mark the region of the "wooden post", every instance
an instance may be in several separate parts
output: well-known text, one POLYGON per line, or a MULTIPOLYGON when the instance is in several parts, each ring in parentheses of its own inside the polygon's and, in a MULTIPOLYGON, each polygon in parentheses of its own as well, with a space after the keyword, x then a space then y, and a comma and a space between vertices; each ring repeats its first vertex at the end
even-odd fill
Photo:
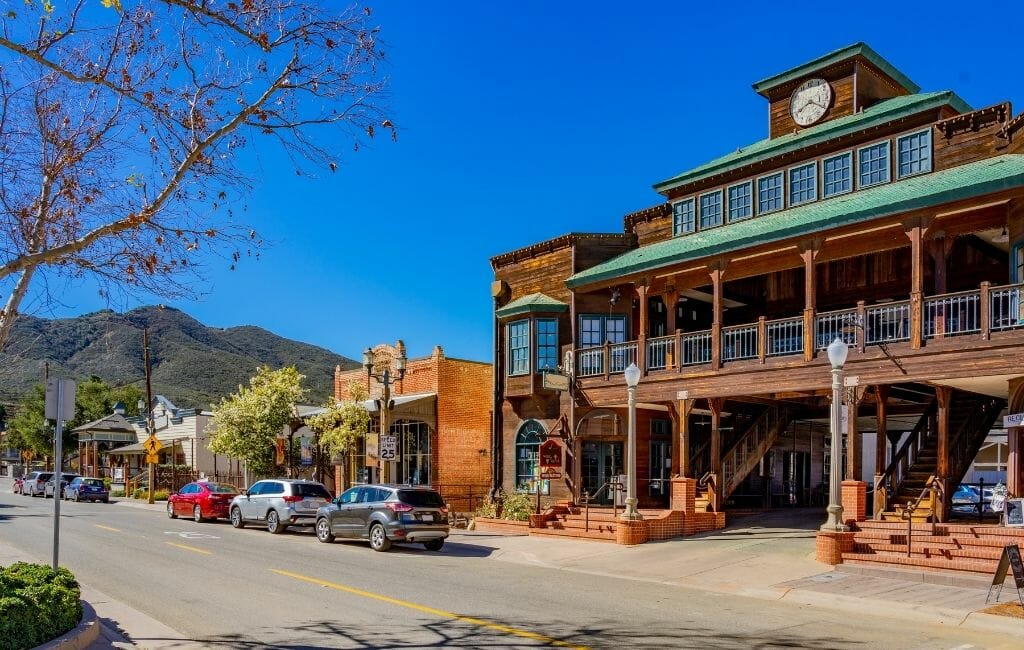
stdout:
POLYGON ((857 309, 856 316, 857 320, 856 333, 857 348, 862 354, 865 350, 866 344, 867 323, 866 320, 866 303, 862 300, 857 302, 856 309, 857 309))
MULTIPOLYGON (((941 295, 947 293, 947 252, 944 232, 938 230, 929 241, 929 252, 933 260, 934 294, 941 295)), ((944 338, 947 316, 945 307, 940 304, 935 315, 935 324, 934 329, 936 339, 944 338)))
POLYGON ((910 341, 912 349, 919 349, 922 345, 922 307, 923 285, 923 234, 925 229, 920 218, 917 218, 904 223, 905 232, 911 243, 911 281, 910 304, 910 341))
POLYGON ((874 500, 873 515, 874 519, 879 520, 887 505, 886 496, 882 490, 886 487, 879 485, 887 465, 886 445, 887 441, 887 402, 890 390, 888 385, 879 385, 875 387, 876 403, 876 440, 875 445, 874 500))
POLYGON ((663 301, 665 302, 667 311, 666 334, 676 334, 676 344, 673 348, 672 354, 666 360, 666 369, 679 367, 677 365, 680 352, 679 347, 679 338, 677 330, 677 315, 678 291, 673 287, 669 287, 663 295, 663 301))
POLYGON ((864 387, 852 387, 845 389, 847 398, 847 457, 846 480, 862 481, 863 468, 861 439, 857 424, 858 407, 864 396, 865 392, 864 387))
POLYGON ((722 260, 709 267, 709 272, 713 287, 713 296, 712 346, 712 370, 720 370, 722 363, 722 342, 721 338, 723 306, 722 285, 724 272, 726 265, 722 260))
POLYGON ((678 370, 681 370, 683 366, 682 341, 682 330, 676 328, 675 333, 675 353, 672 367, 678 370))
POLYGON ((610 353, 610 342, 606 339, 604 343, 604 378, 606 382, 609 381, 610 367, 611 358, 610 353))
POLYGON ((692 478, 692 473, 690 453, 690 442, 691 435, 689 418, 694 405, 694 399, 678 400, 676 411, 678 420, 677 427, 678 434, 677 439, 678 453, 674 455, 678 458, 678 472, 681 477, 692 478))
POLYGON ((936 386, 936 398, 938 403, 937 422, 937 456, 936 477, 943 489, 944 498, 938 509, 938 518, 940 522, 946 522, 946 510, 945 505, 948 501, 948 496, 945 489, 950 477, 950 441, 949 420, 953 389, 946 386, 936 386))
POLYGON ((767 347, 767 338, 766 317, 761 315, 758 319, 757 330, 757 343, 759 363, 763 364, 765 363, 767 347))
POLYGON ((991 282, 985 281, 980 284, 980 307, 981 329, 981 336, 983 340, 989 340, 991 335, 991 309, 990 294, 991 282))
POLYGON ((636 286, 636 289, 639 296, 639 318, 640 322, 639 335, 637 338, 637 364, 643 375, 647 375, 646 350, 646 341, 649 331, 648 298, 648 287, 646 281, 636 286))
POLYGON ((816 282, 815 261, 821 249, 822 242, 819 238, 802 242, 798 246, 799 253, 804 263, 805 279, 804 283, 805 301, 803 316, 804 346, 804 360, 808 362, 814 359, 816 355, 815 317, 816 309, 816 282))
POLYGON ((722 496, 724 488, 722 481, 722 440, 720 428, 721 424, 721 415, 724 405, 724 398, 709 398, 708 403, 711 415, 710 469, 714 479, 715 488, 712 497, 712 506, 715 512, 720 512, 723 500, 722 496))

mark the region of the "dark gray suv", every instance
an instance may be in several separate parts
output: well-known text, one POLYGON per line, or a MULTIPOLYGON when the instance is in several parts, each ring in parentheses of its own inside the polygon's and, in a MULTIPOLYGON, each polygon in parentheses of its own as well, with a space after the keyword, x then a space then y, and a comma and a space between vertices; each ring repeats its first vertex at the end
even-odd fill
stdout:
POLYGON ((331 503, 319 509, 316 520, 316 534, 319 541, 329 543, 338 538, 368 539, 372 549, 385 552, 395 542, 420 542, 429 550, 440 551, 449 533, 448 509, 441 495, 433 489, 417 486, 391 485, 364 485, 350 488, 331 503))
POLYGON ((259 481, 233 498, 229 506, 229 519, 234 528, 242 528, 246 522, 263 523, 270 533, 281 533, 290 525, 313 525, 320 507, 330 502, 331 496, 323 484, 314 481, 287 479, 270 479, 259 481))

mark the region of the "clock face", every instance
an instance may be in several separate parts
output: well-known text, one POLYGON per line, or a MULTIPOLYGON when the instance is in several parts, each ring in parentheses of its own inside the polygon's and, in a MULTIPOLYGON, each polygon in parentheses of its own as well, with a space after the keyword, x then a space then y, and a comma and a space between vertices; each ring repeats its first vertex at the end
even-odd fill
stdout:
POLYGON ((794 121, 801 126, 808 126, 819 121, 827 111, 832 99, 832 89, 828 82, 823 79, 815 78, 803 82, 792 94, 790 102, 790 113, 794 121))

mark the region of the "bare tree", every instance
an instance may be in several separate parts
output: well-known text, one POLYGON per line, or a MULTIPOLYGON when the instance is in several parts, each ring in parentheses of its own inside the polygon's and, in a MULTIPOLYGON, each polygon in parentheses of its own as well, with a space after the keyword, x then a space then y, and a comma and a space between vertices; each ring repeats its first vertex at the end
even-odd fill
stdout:
POLYGON ((301 173, 337 168, 339 151, 354 149, 380 129, 396 133, 381 107, 387 83, 380 67, 384 56, 368 10, 355 7, 339 10, 317 0, 164 0, 156 1, 80 0, 56 3, 29 0, 7 4, 0 16, 0 300, 0 351, 31 285, 42 276, 69 279, 92 277, 106 290, 141 290, 172 297, 189 293, 207 248, 233 267, 244 256, 257 256, 262 241, 235 213, 254 183, 252 157, 241 153, 266 141, 274 144, 301 173))

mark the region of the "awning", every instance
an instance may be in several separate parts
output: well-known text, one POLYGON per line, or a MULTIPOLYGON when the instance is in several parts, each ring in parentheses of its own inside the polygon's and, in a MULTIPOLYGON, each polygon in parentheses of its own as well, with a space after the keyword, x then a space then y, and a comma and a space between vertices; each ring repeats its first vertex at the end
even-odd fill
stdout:
POLYGON ((140 442, 113 449, 108 451, 107 455, 143 455, 149 453, 144 447, 144 443, 140 442))
MULTIPOLYGON (((412 410, 412 406, 424 406, 432 404, 436 401, 436 393, 422 393, 424 394, 404 395, 397 395, 392 398, 393 406, 392 413, 397 415, 400 411, 407 410, 412 410)), ((363 402, 363 406, 368 412, 373 413, 379 412, 377 400, 371 399, 363 402)))

